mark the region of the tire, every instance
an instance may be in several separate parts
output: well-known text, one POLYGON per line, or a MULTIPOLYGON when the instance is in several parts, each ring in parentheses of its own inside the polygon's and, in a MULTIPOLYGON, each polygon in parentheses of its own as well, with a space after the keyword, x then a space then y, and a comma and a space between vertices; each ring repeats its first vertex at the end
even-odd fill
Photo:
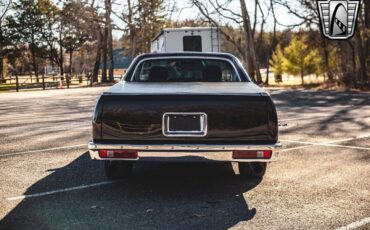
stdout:
POLYGON ((133 166, 133 162, 117 161, 105 161, 105 173, 107 178, 112 180, 124 178, 129 176, 132 174, 133 166))
POLYGON ((267 163, 263 162, 250 162, 252 163, 244 162, 240 162, 238 163, 240 176, 244 178, 263 178, 264 175, 266 171, 267 163))

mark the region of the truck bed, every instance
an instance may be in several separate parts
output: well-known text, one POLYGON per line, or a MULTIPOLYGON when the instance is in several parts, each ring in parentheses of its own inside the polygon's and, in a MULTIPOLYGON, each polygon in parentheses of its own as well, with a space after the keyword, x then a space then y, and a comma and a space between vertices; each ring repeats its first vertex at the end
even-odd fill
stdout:
POLYGON ((145 83, 123 82, 117 84, 102 95, 98 103, 96 116, 93 121, 94 127, 93 138, 95 143, 124 144, 273 144, 277 142, 277 118, 275 108, 269 95, 252 83, 245 82, 241 83, 200 83, 145 83), (198 112, 205 113, 208 118, 208 131, 206 136, 200 137, 170 137, 163 135, 162 129, 163 123, 163 114, 169 112, 198 112))

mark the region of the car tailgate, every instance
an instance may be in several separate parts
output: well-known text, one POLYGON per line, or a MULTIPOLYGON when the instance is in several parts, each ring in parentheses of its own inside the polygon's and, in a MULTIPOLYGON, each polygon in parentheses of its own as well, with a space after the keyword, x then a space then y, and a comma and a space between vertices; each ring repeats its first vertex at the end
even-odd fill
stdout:
POLYGON ((236 143, 262 143, 275 143, 277 140, 277 118, 275 108, 270 97, 266 94, 257 93, 241 94, 215 94, 211 95, 205 94, 148 94, 104 94, 101 99, 103 105, 101 109, 101 130, 100 141, 108 143, 194 143, 236 143), (169 112, 184 113, 206 113, 208 130, 207 135, 203 136, 178 137, 174 136, 169 137, 162 134, 164 114, 169 112))

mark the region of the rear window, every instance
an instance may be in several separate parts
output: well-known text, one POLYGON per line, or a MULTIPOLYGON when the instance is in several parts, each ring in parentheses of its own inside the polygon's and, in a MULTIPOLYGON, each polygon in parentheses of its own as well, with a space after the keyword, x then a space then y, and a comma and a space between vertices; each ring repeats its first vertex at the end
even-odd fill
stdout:
POLYGON ((201 36, 184 36, 183 39, 183 50, 186 51, 196 51, 201 52, 202 50, 202 45, 201 36))
POLYGON ((196 58, 172 58, 170 59, 160 59, 144 60, 138 67, 134 75, 133 81, 140 82, 236 82, 240 81, 232 65, 228 61, 220 60, 196 58))

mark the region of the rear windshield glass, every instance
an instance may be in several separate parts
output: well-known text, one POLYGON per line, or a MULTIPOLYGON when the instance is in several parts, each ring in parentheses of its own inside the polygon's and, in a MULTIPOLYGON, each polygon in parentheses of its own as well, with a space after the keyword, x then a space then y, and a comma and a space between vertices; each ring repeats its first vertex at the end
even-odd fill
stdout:
POLYGON ((170 58, 172 59, 163 59, 145 60, 139 65, 134 76, 133 81, 142 82, 233 82, 240 81, 233 67, 228 61, 221 60, 194 58, 180 58, 176 59, 170 58))

